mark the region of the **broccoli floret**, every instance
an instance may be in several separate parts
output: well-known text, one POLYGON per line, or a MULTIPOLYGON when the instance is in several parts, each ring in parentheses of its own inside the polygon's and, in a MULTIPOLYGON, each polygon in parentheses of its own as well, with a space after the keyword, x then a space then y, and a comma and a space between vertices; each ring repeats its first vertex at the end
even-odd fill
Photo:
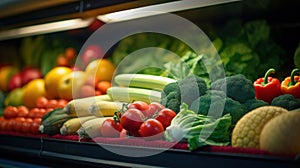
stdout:
POLYGON ((223 91, 215 90, 207 90, 206 94, 212 95, 216 95, 222 97, 222 98, 226 98, 227 97, 225 93, 223 91))
POLYGON ((288 110, 293 110, 299 108, 300 108, 300 99, 295 98, 293 95, 289 94, 285 94, 281 95, 277 97, 276 97, 272 100, 271 105, 276 106, 282 107, 288 110))
POLYGON ((166 105, 166 107, 171 109, 175 112, 178 113, 180 111, 180 107, 181 103, 178 99, 172 99, 168 101, 166 105))
POLYGON ((187 105, 191 105, 192 102, 200 96, 205 94, 207 90, 207 86, 205 80, 200 77, 193 75, 191 75, 177 82, 171 83, 165 86, 161 95, 161 104, 162 104, 166 107, 171 109, 177 113, 179 112, 180 108, 180 106, 183 102, 187 104, 187 105))
POLYGON ((226 95, 234 100, 235 100, 241 103, 245 103, 247 100, 255 98, 255 90, 252 82, 245 77, 244 75, 238 74, 239 75, 235 75, 223 78, 224 79, 219 79, 215 81, 211 84, 211 89, 214 90, 226 91, 226 95))
POLYGON ((166 95, 168 95, 172 92, 179 89, 178 82, 172 82, 174 83, 170 83, 166 85, 163 89, 163 93, 166 95))
POLYGON ((247 111, 250 111, 259 107, 269 105, 268 103, 262 100, 254 99, 250 99, 248 100, 244 103, 242 104, 246 107, 247 111))
POLYGON ((200 96, 205 94, 207 90, 207 86, 205 80, 200 77, 195 75, 191 75, 178 82, 181 96, 181 102, 183 102, 190 106, 192 102, 200 96))
POLYGON ((234 100, 228 97, 225 98, 215 94, 214 95, 206 94, 205 94, 194 101, 191 106, 190 109, 194 111, 199 114, 212 116, 216 118, 220 118, 218 117, 223 116, 226 114, 230 114, 232 117, 232 123, 235 124, 243 115, 247 113, 247 111, 245 107, 237 101, 234 100))

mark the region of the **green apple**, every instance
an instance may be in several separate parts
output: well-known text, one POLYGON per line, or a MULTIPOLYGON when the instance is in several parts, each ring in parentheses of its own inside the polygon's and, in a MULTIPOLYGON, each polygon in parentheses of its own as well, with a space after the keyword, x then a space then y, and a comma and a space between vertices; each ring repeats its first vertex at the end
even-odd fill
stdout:
POLYGON ((80 88, 85 82, 87 74, 83 71, 74 71, 70 73, 65 75, 59 80, 58 87, 58 92, 59 98, 68 100, 72 100, 74 98, 78 97, 80 88))
POLYGON ((17 106, 24 105, 23 98, 24 89, 22 88, 17 88, 8 93, 8 95, 6 97, 4 102, 5 106, 17 106))

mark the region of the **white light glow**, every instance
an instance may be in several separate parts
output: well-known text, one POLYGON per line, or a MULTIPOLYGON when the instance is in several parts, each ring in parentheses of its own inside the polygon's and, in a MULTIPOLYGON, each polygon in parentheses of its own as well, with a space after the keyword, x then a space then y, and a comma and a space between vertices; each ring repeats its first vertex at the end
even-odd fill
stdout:
POLYGON ((187 9, 191 9, 209 6, 227 3, 241 1, 239 0, 180 0, 182 1, 178 1, 160 4, 143 7, 132 9, 121 11, 111 13, 103 15, 99 15, 97 18, 102 21, 108 23, 116 22, 135 19, 150 16, 166 13, 185 10, 187 9))
POLYGON ((74 19, 62 21, 48 23, 44 24, 36 25, 9 30, 2 32, 0 32, 0 40, 5 40, 10 39, 23 37, 35 35, 50 33, 55 32, 63 31, 81 28, 87 27, 91 24, 93 20, 92 18, 84 20, 79 18, 78 19, 74 19))

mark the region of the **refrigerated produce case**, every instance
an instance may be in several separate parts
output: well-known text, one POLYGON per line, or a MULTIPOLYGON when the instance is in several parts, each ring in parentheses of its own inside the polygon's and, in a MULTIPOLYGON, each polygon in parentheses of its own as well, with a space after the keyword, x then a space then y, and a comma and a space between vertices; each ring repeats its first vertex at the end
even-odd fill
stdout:
MULTIPOLYGON (((74 136, 46 135, 23 134, 4 131, 0 133, 0 165, 9 166, 18 166, 18 164, 10 162, 11 160, 40 166, 59 167, 81 167, 85 166, 90 167, 193 167, 231 167, 235 166, 250 167, 300 167, 300 162, 299 155, 288 156, 286 155, 277 155, 267 152, 261 150, 214 146, 202 147, 194 151, 189 151, 186 142, 173 143, 162 141, 147 141, 140 139, 130 139, 124 140, 120 139, 98 138, 91 140, 84 140, 78 141, 78 137, 74 136), (159 154, 150 156, 140 157, 130 157, 117 154, 106 149, 117 150, 132 153, 155 152, 159 154), (6 160, 1 162, 1 159, 6 160)), ((168 11, 174 14, 187 19, 199 26, 210 37, 214 37, 212 30, 210 26, 223 26, 228 20, 237 19, 245 22, 253 20, 266 20, 270 25, 273 32, 272 37, 286 52, 284 55, 286 62, 279 71, 283 77, 289 75, 287 71, 293 68, 294 64, 293 55, 299 43, 299 27, 300 18, 297 14, 300 3, 297 1, 267 1, 269 0, 225 1, 220 0, 218 1, 194 1, 195 5, 198 2, 199 6, 180 9, 175 8, 168 11)), ((7 33, 17 29, 35 24, 41 24, 80 17, 86 19, 113 12, 156 5, 165 5, 173 2, 167 1, 157 1, 153 2, 143 1, 111 1, 81 0, 56 4, 46 5, 42 7, 37 7, 33 9, 29 7, 30 11, 23 11, 23 13, 9 13, 9 11, 1 16, 0 22, 1 46, 8 46, 18 45, 21 38, 28 36, 34 36, 40 34, 19 34, 15 36, 7 33)), ((101 24, 91 28, 91 24, 96 20, 92 20, 87 27, 63 30, 55 32, 47 31, 45 34, 53 37, 62 35, 77 40, 79 46, 83 45, 86 39, 102 24, 113 24, 111 23, 103 23, 101 19, 101 24)), ((5 11, 13 9, 11 7, 5 11)), ((149 17, 158 17, 154 15, 149 17)))

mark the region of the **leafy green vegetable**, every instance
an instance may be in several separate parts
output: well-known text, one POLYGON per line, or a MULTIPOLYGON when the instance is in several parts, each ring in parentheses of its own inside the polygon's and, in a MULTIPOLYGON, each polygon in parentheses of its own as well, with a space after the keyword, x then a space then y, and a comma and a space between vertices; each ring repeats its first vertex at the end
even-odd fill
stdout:
POLYGON ((299 45, 294 54, 294 63, 297 68, 300 68, 300 42, 299 45))
POLYGON ((249 21, 244 23, 240 20, 229 20, 220 30, 215 30, 216 34, 215 37, 223 40, 223 47, 219 50, 220 56, 224 66, 225 70, 227 76, 238 74, 242 74, 252 81, 263 75, 257 72, 266 72, 270 66, 276 69, 280 69, 284 65, 287 60, 285 56, 285 51, 272 39, 271 30, 266 20, 257 20, 249 21))
POLYGON ((123 65, 118 67, 118 73, 135 73, 137 72, 142 73, 153 74, 157 75, 163 72, 164 65, 172 60, 177 60, 187 52, 191 50, 187 45, 178 39, 167 35, 156 33, 147 32, 145 33, 140 33, 129 36, 120 41, 114 50, 112 54, 112 62, 116 65, 123 65), (126 61, 129 57, 130 60, 126 61))
POLYGON ((165 139, 169 141, 174 141, 187 140, 188 144, 190 150, 194 150, 201 146, 210 145, 229 145, 230 141, 231 116, 228 114, 220 118, 216 119, 210 116, 200 115, 202 114, 197 114, 193 111, 188 109, 188 105, 184 103, 181 106, 180 111, 173 119, 170 126, 166 128, 164 135, 165 139))

